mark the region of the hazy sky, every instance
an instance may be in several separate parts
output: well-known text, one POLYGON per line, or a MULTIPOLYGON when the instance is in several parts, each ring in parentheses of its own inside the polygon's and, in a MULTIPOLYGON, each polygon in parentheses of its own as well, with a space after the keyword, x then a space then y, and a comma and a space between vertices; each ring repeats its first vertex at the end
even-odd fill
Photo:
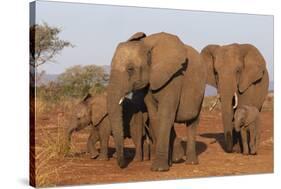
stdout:
POLYGON ((47 64, 41 67, 49 73, 55 74, 63 72, 68 67, 79 64, 86 64, 109 65, 111 61, 114 51, 118 43, 127 39, 136 32, 140 31, 144 32, 148 35, 154 33, 162 31, 178 35, 184 43, 191 45, 199 51, 207 45, 212 44, 246 43, 250 43, 256 46, 261 52, 266 60, 268 69, 270 73, 270 80, 273 80, 273 16, 238 14, 208 12, 180 10, 128 7, 86 4, 50 2, 43 1, 37 1, 36 8, 36 23, 47 22, 49 25, 58 27, 62 29, 60 36, 61 39, 67 40, 74 44, 76 48, 67 48, 62 51, 60 55, 56 57, 56 63, 47 64))

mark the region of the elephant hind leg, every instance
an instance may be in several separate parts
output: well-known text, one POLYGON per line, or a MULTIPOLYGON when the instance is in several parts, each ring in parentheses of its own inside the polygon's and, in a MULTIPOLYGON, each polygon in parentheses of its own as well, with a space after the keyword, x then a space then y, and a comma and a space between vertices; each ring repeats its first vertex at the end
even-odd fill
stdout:
POLYGON ((199 164, 198 159, 196 151, 196 132, 197 126, 199 122, 199 118, 197 118, 188 123, 188 122, 186 123, 187 129, 187 137, 186 154, 186 163, 189 164, 199 164))
POLYGON ((100 145, 100 154, 98 158, 98 160, 108 160, 108 146, 109 138, 111 133, 111 129, 110 125, 109 120, 110 119, 106 118, 102 120, 102 121, 99 125, 99 129, 100 145))
POLYGON ((232 136, 233 140, 232 139, 233 143, 233 149, 232 151, 236 153, 240 153, 242 152, 243 144, 242 140, 241 135, 238 131, 237 133, 233 128, 232 136))
POLYGON ((95 146, 95 145, 99 140, 98 130, 94 127, 93 127, 91 131, 90 136, 88 138, 87 145, 87 149, 90 154, 91 158, 93 159, 97 158, 99 154, 95 146))
POLYGON ((142 161, 143 159, 143 125, 143 121, 142 112, 135 113, 130 123, 130 134, 132 139, 135 146, 135 154, 134 161, 142 161))
POLYGON ((186 141, 184 141, 181 139, 177 137, 175 140, 173 148, 172 158, 172 162, 175 163, 182 163, 180 162, 184 161, 185 152, 186 148, 185 150, 186 141))
POLYGON ((150 160, 150 156, 151 148, 150 143, 151 143, 149 138, 148 136, 144 136, 143 143, 143 158, 144 162, 146 160, 150 160))
POLYGON ((156 158, 156 139, 157 123, 157 110, 155 102, 152 97, 151 91, 150 93, 149 91, 145 98, 145 102, 147 107, 149 119, 149 126, 148 133, 150 137, 151 137, 149 142, 150 144, 150 159, 152 160, 156 158))

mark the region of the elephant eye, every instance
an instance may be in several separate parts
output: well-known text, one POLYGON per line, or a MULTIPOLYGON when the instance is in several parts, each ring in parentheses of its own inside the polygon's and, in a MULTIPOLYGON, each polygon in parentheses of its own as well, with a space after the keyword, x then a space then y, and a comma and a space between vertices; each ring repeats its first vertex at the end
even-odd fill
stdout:
POLYGON ((237 79, 236 77, 237 81, 239 80, 241 70, 239 69, 237 69, 236 71, 236 75, 237 79))
POLYGON ((218 74, 216 70, 214 70, 214 74, 217 75, 218 74))
POLYGON ((132 68, 131 66, 127 68, 127 73, 128 71, 129 76, 132 76, 135 70, 133 66, 132 68))

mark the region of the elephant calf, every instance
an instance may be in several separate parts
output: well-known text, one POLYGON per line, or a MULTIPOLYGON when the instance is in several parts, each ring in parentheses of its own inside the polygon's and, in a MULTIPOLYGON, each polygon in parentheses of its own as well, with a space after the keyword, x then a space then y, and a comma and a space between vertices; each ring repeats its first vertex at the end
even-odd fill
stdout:
POLYGON ((234 115, 234 125, 236 132, 240 132, 243 146, 243 154, 248 155, 249 153, 251 154, 255 154, 257 153, 257 149, 259 142, 260 135, 259 126, 259 111, 256 107, 252 106, 243 105, 237 109, 234 115), (249 146, 248 147, 248 140, 249 142, 249 146), (250 153, 249 151, 249 147, 250 146, 250 153), (248 137, 249 135, 250 139, 248 137))
MULTIPOLYGON (((71 140, 71 136, 74 131, 79 131, 87 126, 91 126, 91 132, 88 139, 87 146, 88 151, 93 159, 98 157, 99 160, 108 160, 108 144, 109 138, 111 134, 111 129, 107 113, 106 102, 106 98, 107 94, 106 93, 97 95, 94 96, 88 95, 79 103, 75 109, 74 116, 72 122, 72 124, 67 133, 68 140, 69 144, 71 140), (95 147, 96 142, 100 140, 100 155, 95 147)), ((132 138, 133 141, 136 147, 136 154, 134 160, 139 161, 143 159, 143 149, 145 134, 146 133, 145 128, 148 117, 146 112, 141 112, 137 104, 130 100, 126 98, 123 103, 124 109, 123 116, 124 122, 123 127, 124 133, 124 137, 132 138)), ((147 153, 148 147, 146 143, 145 153, 147 153)))

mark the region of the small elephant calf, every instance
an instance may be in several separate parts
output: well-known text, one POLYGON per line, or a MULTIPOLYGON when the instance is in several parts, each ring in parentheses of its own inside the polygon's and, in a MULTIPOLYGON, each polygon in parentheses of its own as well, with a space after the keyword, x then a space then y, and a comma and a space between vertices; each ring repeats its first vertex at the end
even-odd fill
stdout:
MULTIPOLYGON (((75 131, 78 131, 88 126, 91 126, 91 132, 87 144, 87 148, 93 159, 98 157, 99 160, 108 160, 108 144, 109 138, 111 134, 111 129, 106 106, 106 93, 100 94, 94 96, 88 95, 79 103, 75 109, 74 118, 73 116, 72 124, 67 133, 68 137, 68 142, 70 143, 72 133, 75 131), (95 147, 96 141, 100 141, 100 155, 95 147)), ((132 138, 133 141, 136 147, 136 151, 134 160, 139 161, 143 160, 143 156, 147 156, 148 150, 149 149, 148 144, 145 143, 146 132, 146 128, 145 128, 148 117, 147 112, 143 112, 139 109, 135 103, 126 98, 122 104, 124 110, 123 115, 123 125, 124 137, 132 138)))
POLYGON ((239 107, 235 112, 234 117, 234 125, 236 132, 240 132, 242 141, 243 149, 243 154, 247 155, 250 154, 257 154, 257 148, 259 143, 260 135, 260 129, 259 131, 260 124, 259 115, 259 111, 256 107, 244 105, 244 106, 239 107), (249 149, 250 146, 250 151, 249 149))

